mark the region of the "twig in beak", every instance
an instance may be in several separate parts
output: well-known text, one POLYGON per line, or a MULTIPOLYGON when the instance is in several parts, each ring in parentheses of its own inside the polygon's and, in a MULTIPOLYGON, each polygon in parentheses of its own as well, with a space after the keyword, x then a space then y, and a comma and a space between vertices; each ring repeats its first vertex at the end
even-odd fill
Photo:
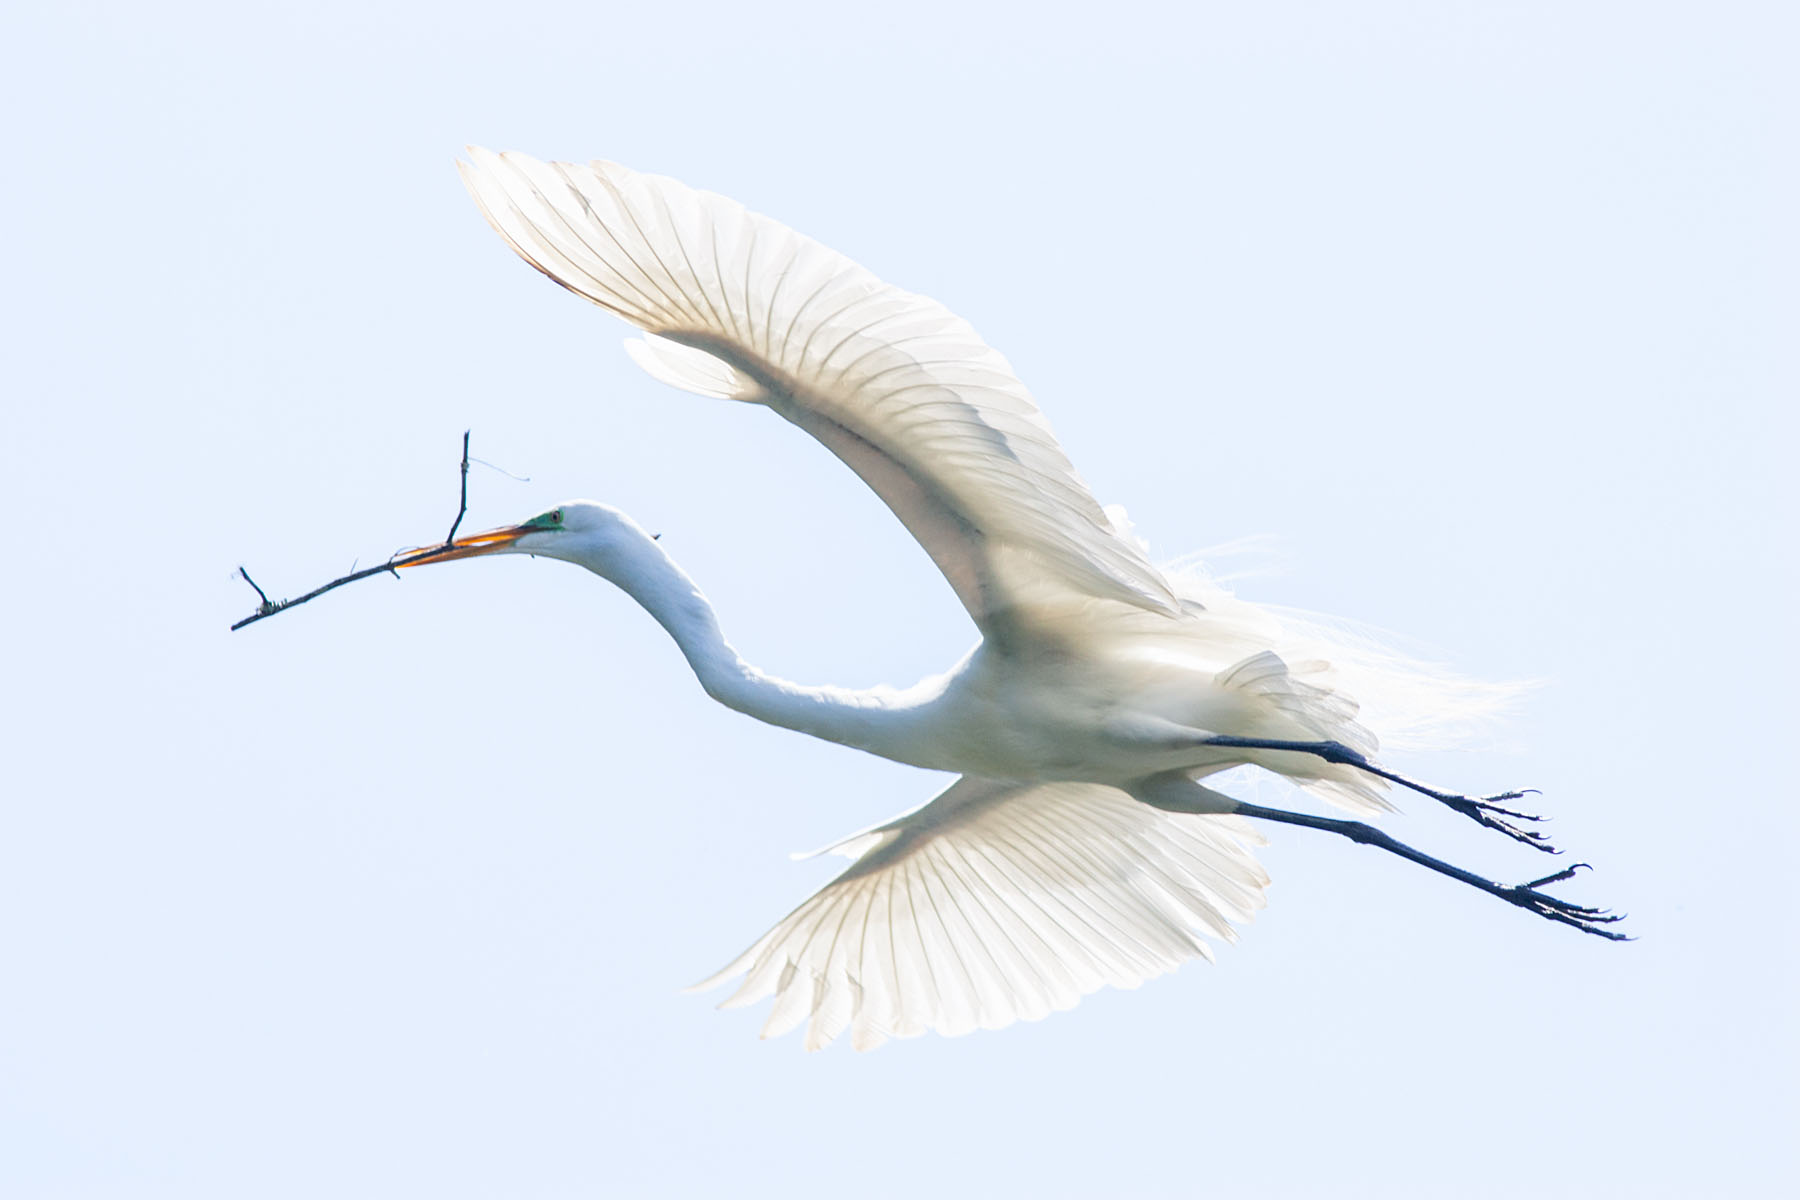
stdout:
POLYGON ((342 585, 378 574, 389 573, 399 578, 398 566, 423 553, 436 553, 453 542, 467 509, 467 480, 470 462, 469 453, 470 431, 464 431, 461 465, 461 494, 458 514, 442 547, 434 547, 427 551, 415 551, 405 554, 396 554, 383 564, 342 576, 296 598, 273 602, 240 565, 238 572, 259 596, 260 604, 253 614, 231 625, 230 630, 235 631, 262 619, 311 600, 342 585))

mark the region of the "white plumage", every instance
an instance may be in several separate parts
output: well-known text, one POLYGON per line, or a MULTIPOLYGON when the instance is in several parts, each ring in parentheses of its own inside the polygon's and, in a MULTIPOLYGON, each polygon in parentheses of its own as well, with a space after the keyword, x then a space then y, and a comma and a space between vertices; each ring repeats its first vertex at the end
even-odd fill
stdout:
POLYGON ((1072 783, 1016 784, 964 778, 925 806, 831 848, 855 860, 854 865, 793 912, 740 957, 698 987, 710 987, 743 973, 743 983, 724 1005, 733 1008, 776 995, 763 1036, 785 1033, 810 1017, 805 1045, 817 1049, 848 1028, 858 1049, 930 1030, 951 1036, 1061 1012, 1104 984, 1129 989, 1194 957, 1211 957, 1205 938, 1235 939, 1231 922, 1247 920, 1261 904, 1268 878, 1247 849, 1263 841, 1240 817, 1165 814, 1107 786, 1072 783))
POLYGON ((1167 583, 1135 544, 1119 537, 1066 458, 1039 410, 1004 358, 938 302, 884 284, 856 263, 730 200, 612 164, 544 164, 524 156, 474 150, 462 174, 485 215, 521 256, 557 282, 655 336, 633 349, 633 358, 666 382, 704 394, 765 404, 824 443, 888 503, 943 571, 980 626, 996 611, 1039 599, 1081 605, 1100 597, 1165 614, 1177 608, 1167 583))
POLYGON ((764 405, 817 438, 880 495, 936 563, 980 630, 981 642, 952 670, 903 690, 808 687, 769 677, 736 654, 700 591, 635 521, 603 505, 574 501, 515 527, 474 536, 400 565, 511 551, 571 560, 620 585, 669 631, 712 696, 761 720, 962 777, 927 805, 836 845, 853 865, 702 986, 745 977, 727 1007, 773 997, 765 1035, 807 1024, 809 1049, 849 1031, 858 1048, 930 1030, 951 1035, 1045 1016, 1103 985, 1131 987, 1208 951, 1263 904, 1267 878, 1250 851, 1262 841, 1240 814, 1333 830, 1389 850, 1560 922, 1601 934, 1608 915, 1468 875, 1357 824, 1266 809, 1228 798, 1198 781, 1243 763, 1272 770, 1359 814, 1385 812, 1387 781, 1402 782, 1524 842, 1542 842, 1499 797, 1472 799, 1421 787, 1374 764, 1377 736, 1358 721, 1358 692, 1378 698, 1398 729, 1491 711, 1507 691, 1474 685, 1183 577, 1172 584, 1119 519, 1095 502, 1007 361, 937 302, 884 284, 855 263, 727 199, 608 163, 569 165, 476 149, 460 170, 486 217, 520 255, 558 283, 640 328, 629 352, 655 378, 702 395, 764 405))

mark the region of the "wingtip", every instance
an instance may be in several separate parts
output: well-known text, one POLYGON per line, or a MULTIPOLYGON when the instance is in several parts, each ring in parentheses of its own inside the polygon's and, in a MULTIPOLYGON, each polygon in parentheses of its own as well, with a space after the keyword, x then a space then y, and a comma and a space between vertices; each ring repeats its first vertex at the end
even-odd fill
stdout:
POLYGON ((463 151, 467 158, 457 158, 458 167, 465 172, 491 170, 494 163, 506 161, 510 157, 517 156, 515 151, 494 151, 484 146, 472 143, 464 144, 463 151))
MULTIPOLYGON (((680 994, 689 995, 710 991, 746 973, 750 965, 745 956, 741 956, 714 973, 703 979, 680 989, 680 994)), ((719 1004, 720 1008, 732 1007, 732 1001, 740 998, 734 994, 719 1004)))
POLYGON ((494 153, 481 146, 466 143, 462 150, 467 157, 459 155, 454 161, 460 178, 472 195, 478 198, 477 185, 478 178, 487 170, 486 162, 494 158, 494 153))

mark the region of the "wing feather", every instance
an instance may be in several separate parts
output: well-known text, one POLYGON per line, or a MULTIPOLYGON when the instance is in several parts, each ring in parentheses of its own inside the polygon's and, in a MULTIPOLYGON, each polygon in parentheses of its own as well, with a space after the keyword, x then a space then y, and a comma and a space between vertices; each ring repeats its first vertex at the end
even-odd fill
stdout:
POLYGON ((1195 957, 1211 957, 1206 938, 1234 939, 1233 928, 1259 909, 1267 879, 1250 851, 1261 840, 1237 817, 1164 813, 1105 786, 1073 783, 1021 784, 965 777, 923 808, 839 843, 858 854, 852 865, 700 988, 746 976, 725 1007, 775 998, 763 1034, 773 1036, 807 1023, 806 1047, 815 1050, 848 1030, 859 1050, 928 1031, 952 1035, 1044 1017, 1104 985, 1132 987, 1195 957))
POLYGON ((820 440, 879 494, 932 557, 985 633, 995 636, 1032 626, 1034 611, 1079 612, 1099 602, 1171 617, 1181 608, 1168 583, 1133 541, 1119 535, 1074 471, 1038 408, 1005 359, 936 301, 886 285, 854 262, 728 199, 611 164, 543 163, 524 155, 473 149, 459 169, 484 215, 516 252, 553 280, 653 335, 632 356, 658 379, 702 394, 763 403, 820 440))

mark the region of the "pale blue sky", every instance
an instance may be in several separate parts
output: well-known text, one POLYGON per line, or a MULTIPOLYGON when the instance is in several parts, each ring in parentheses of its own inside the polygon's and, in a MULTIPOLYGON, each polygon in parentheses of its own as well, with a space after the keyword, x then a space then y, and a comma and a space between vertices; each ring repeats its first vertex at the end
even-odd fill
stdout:
MULTIPOLYGON (((513 4, 29 5, 0 23, 0 91, 11 119, 3 205, 7 403, 0 486, 9 534, 0 849, 0 1188, 16 1197, 550 1197, 607 1195, 1754 1196, 1785 1192, 1800 1124, 1793 772, 1796 240, 1795 22, 1786 4, 1099 4, 1031 16, 965 3, 620 6, 513 4), (237 562, 284 595, 443 532, 459 435, 530 483, 474 474, 471 526, 494 525, 583 494, 622 506, 666 537, 752 661, 800 681, 901 684, 948 665, 973 635, 945 585, 888 514, 827 454, 769 414, 667 391, 625 359, 622 327, 522 267, 479 219, 450 166, 465 141, 559 157, 608 157, 732 195, 951 305, 1013 360, 1101 499, 1123 503, 1162 557, 1256 533, 1276 538, 1283 566, 1240 590, 1401 630, 1475 675, 1547 681, 1490 746, 1396 764, 1454 787, 1541 786, 1560 841, 1598 867, 1567 894, 1628 909, 1638 944, 1604 945, 1344 842, 1275 830, 1270 905, 1221 959, 1008 1031, 811 1055, 676 989, 716 969, 837 868, 785 857, 922 801, 939 780, 748 722, 709 703, 658 629, 620 595, 564 564, 499 559, 370 582, 237 635, 224 628, 252 607, 237 562)), ((1548 862, 1416 804, 1393 831, 1475 870, 1526 879, 1548 862)))

